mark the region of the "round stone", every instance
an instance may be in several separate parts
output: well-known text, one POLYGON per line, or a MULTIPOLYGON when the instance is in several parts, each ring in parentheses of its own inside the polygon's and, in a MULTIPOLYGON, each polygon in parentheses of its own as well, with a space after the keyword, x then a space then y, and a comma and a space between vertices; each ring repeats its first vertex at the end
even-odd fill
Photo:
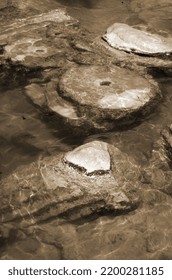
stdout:
POLYGON ((145 78, 132 71, 114 66, 110 68, 102 66, 82 66, 76 67, 70 69, 65 73, 60 82, 60 89, 62 97, 68 100, 76 106, 81 116, 87 115, 88 122, 91 118, 99 122, 103 120, 118 120, 140 110, 144 107, 151 104, 157 96, 157 87, 145 78))
POLYGON ((87 174, 88 174, 96 172, 100 172, 104 173, 110 170, 110 156, 108 150, 107 144, 104 142, 97 141, 93 141, 93 142, 88 143, 81 146, 66 154, 64 158, 64 160, 78 168, 83 169, 85 170, 87 174))
POLYGON ((172 53, 172 38, 168 38, 155 34, 150 33, 145 31, 134 28, 125 24, 120 23, 116 23, 114 24, 108 28, 106 33, 103 37, 108 43, 111 46, 120 50, 142 54, 151 55, 168 54, 172 53))

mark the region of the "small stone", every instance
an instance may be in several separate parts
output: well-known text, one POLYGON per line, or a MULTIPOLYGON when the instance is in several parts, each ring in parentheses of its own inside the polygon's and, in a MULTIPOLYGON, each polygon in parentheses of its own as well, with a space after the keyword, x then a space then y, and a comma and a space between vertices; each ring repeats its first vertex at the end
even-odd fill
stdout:
POLYGON ((106 143, 98 141, 94 141, 89 143, 88 143, 77 148, 70 152, 65 155, 64 160, 80 169, 84 169, 86 172, 88 174, 96 172, 102 172, 104 173, 110 170, 110 157, 106 143))
POLYGON ((161 54, 163 55, 172 53, 172 38, 166 38, 162 36, 154 34, 149 33, 132 27, 125 24, 120 23, 116 23, 114 24, 108 28, 106 33, 103 37, 108 43, 111 46, 120 50, 123 50, 128 52, 132 52, 140 54, 153 55, 157 55, 161 54))
POLYGON ((27 95, 34 103, 36 105, 41 106, 39 107, 45 106, 46 102, 45 94, 43 89, 40 85, 36 84, 31 84, 25 87, 26 96, 27 95))
POLYGON ((77 114, 76 114, 74 106, 73 106, 68 102, 60 97, 57 92, 56 89, 57 85, 53 81, 48 84, 47 83, 46 89, 47 89, 45 93, 48 108, 54 112, 56 114, 68 119, 77 120, 78 118, 77 114))

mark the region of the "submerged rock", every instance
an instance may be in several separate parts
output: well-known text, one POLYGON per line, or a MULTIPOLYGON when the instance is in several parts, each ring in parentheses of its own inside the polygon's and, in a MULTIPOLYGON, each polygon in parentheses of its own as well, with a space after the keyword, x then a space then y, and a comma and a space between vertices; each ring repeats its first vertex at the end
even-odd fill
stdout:
POLYGON ((166 152, 169 157, 169 159, 172 163, 172 125, 169 126, 165 129, 163 130, 161 134, 162 136, 163 141, 165 149, 166 149, 166 152))
POLYGON ((38 86, 33 84, 26 87, 26 93, 32 100, 35 105, 39 105, 43 109, 46 100, 47 109, 62 117, 73 126, 78 127, 83 127, 87 130, 91 129, 103 131, 109 130, 117 127, 123 124, 130 124, 138 118, 142 117, 148 113, 157 103, 160 98, 159 90, 157 85, 153 80, 142 77, 135 72, 113 66, 114 67, 94 66, 81 66, 77 67, 73 67, 66 71, 59 81, 52 81, 45 87, 38 86))
POLYGON ((118 149, 106 143, 97 141, 93 141, 82 146, 66 154, 60 154, 42 159, 35 163, 18 168, 13 174, 2 180, 0 194, 2 202, 0 208, 1 221, 4 223, 17 221, 23 223, 24 219, 29 224, 39 223, 39 222, 63 217, 72 220, 77 219, 98 213, 108 212, 114 215, 135 209, 139 203, 138 183, 139 169, 135 164, 132 159, 118 149))
POLYGON ((138 14, 136 15, 139 17, 140 21, 144 22, 148 28, 155 31, 155 33, 161 33, 165 35, 167 35, 171 33, 171 22, 172 4, 171 0, 150 0, 152 1, 147 0, 140 2, 140 0, 132 0, 130 6, 131 11, 138 14))
POLYGON ((35 16, 32 16, 14 21, 12 24, 5 26, 1 27, 0 38, 0 43, 3 47, 3 57, 6 59, 10 59, 16 63, 21 63, 25 66, 32 67, 40 66, 45 67, 45 59, 49 58, 58 53, 58 49, 57 44, 65 44, 64 40, 60 39, 52 44, 50 40, 46 35, 48 26, 53 23, 56 23, 59 28, 61 23, 66 22, 70 22, 72 19, 63 10, 57 9, 51 11, 47 13, 43 13, 35 16))
MULTIPOLYGON (((150 112, 157 102, 160 96, 157 84, 154 82, 142 72, 143 78, 139 75, 136 66, 136 71, 132 72, 128 70, 114 66, 109 67, 103 66, 114 64, 113 57, 108 55, 102 49, 100 45, 98 48, 92 42, 92 37, 85 31, 81 29, 77 21, 72 18, 60 9, 57 9, 36 15, 24 17, 14 21, 7 25, 3 24, 1 30, 0 35, 1 57, 0 55, 1 64, 4 65, 4 72, 8 79, 10 70, 18 76, 22 73, 26 75, 28 83, 26 87, 26 93, 36 106, 39 106, 43 111, 52 113, 62 119, 64 123, 76 128, 84 128, 85 132, 96 131, 105 131, 118 128, 122 125, 126 126, 132 124, 135 120, 139 120, 150 112), (36 71, 36 77, 32 80, 33 71, 36 71)), ((118 59, 114 62, 118 65, 118 59)), ((128 60, 130 65, 132 60, 128 60)), ((14 74, 14 80, 17 80, 14 74)))
POLYGON ((113 128, 119 123, 123 121, 131 123, 136 117, 137 113, 139 114, 148 112, 150 107, 154 106, 159 98, 159 91, 156 85, 135 73, 131 71, 117 67, 106 67, 94 66, 86 67, 75 67, 68 70, 61 78, 59 86, 59 93, 64 99, 68 100, 74 106, 75 106, 78 112, 78 116, 85 119, 92 127, 104 129, 105 130, 113 128))
POLYGON ((147 184, 151 184, 152 188, 157 189, 168 195, 172 196, 172 169, 171 171, 172 165, 172 133, 171 126, 168 127, 162 130, 161 134, 161 138, 155 144, 152 151, 152 156, 150 160, 149 165, 143 172, 143 178, 142 182, 147 184))
POLYGON ((149 55, 149 56, 156 55, 167 55, 172 53, 172 38, 166 38, 159 35, 149 33, 129 26, 126 24, 119 23, 115 23, 115 24, 108 28, 106 33, 103 37, 109 44, 111 46, 120 50, 122 50, 135 53, 149 55))
POLYGON ((156 34, 156 32, 150 32, 145 30, 146 28, 142 26, 137 26, 133 27, 126 24, 120 23, 115 23, 107 29, 107 32, 100 38, 96 38, 94 42, 94 46, 101 49, 102 52, 108 54, 111 58, 114 64, 124 65, 131 69, 136 69, 140 71, 144 69, 149 73, 154 75, 159 71, 163 71, 167 75, 171 76, 172 63, 171 59, 172 51, 172 38, 168 35, 156 34))

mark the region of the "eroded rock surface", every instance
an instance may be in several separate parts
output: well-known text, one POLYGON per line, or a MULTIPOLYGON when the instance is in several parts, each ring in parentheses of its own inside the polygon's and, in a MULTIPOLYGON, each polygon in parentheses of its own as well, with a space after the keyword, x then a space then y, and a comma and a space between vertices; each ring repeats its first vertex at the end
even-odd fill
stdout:
MULTIPOLYGON (((171 195, 172 178, 170 164, 171 155, 168 149, 171 145, 171 133, 168 129, 163 131, 163 137, 153 150, 149 166, 142 169, 142 173, 131 157, 114 147, 103 142, 94 142, 83 145, 66 154, 62 153, 51 157, 42 158, 37 162, 19 168, 1 182, 0 194, 1 198, 0 212, 1 216, 0 231, 0 259, 123 259, 172 259, 172 253, 171 232, 172 234, 171 214, 172 210, 171 195), (88 218, 93 219, 105 214, 111 214, 107 217, 100 217, 93 223, 88 218)), ((144 70, 153 68, 165 70, 170 72, 171 62, 167 57, 144 57, 112 48, 103 40, 95 40, 93 44, 90 34, 80 28, 78 23, 56 7, 55 1, 52 6, 49 0, 43 2, 31 0, 7 1, 0 2, 0 12, 3 17, 0 21, 1 27, 0 59, 7 72, 7 82, 14 72, 19 77, 24 71, 28 79, 26 89, 27 94, 34 104, 43 110, 57 114, 73 125, 86 128, 88 126, 105 130, 113 128, 115 123, 106 118, 115 109, 128 116, 137 109, 146 106, 145 115, 157 99, 157 86, 148 76, 145 80, 144 70), (108 96, 104 96, 104 92, 110 89, 114 92, 114 85, 109 78, 110 73, 106 71, 106 80, 104 70, 101 77, 90 77, 90 70, 86 71, 89 78, 81 81, 85 83, 91 80, 85 87, 86 98, 80 91, 81 79, 74 88, 78 90, 79 103, 71 91, 70 98, 65 97, 69 91, 69 82, 67 90, 62 81, 70 72, 77 79, 81 69, 111 69, 113 64, 139 71, 144 77, 138 76, 135 72, 130 76, 132 84, 136 75, 138 84, 140 90, 121 88, 121 80, 125 78, 124 69, 120 69, 122 77, 117 75, 110 76, 110 79, 116 78, 116 83, 120 96, 111 92, 108 96), (96 89, 98 94, 94 100, 97 107, 95 117, 91 98, 96 89), (147 103, 143 105, 142 100, 143 96, 147 103), (150 86, 152 90, 142 90, 150 86), (88 108, 84 108, 84 102, 88 104, 88 108), (92 96, 87 93, 91 89, 92 96), (92 116, 85 115, 85 111, 92 116), (146 85, 142 86, 143 80, 146 85)), ((149 6, 150 1, 141 2, 137 1, 139 13, 144 4, 149 6)), ((162 6, 159 0, 153 5, 158 7, 162 6)), ((154 20, 152 16, 151 25, 154 20)))
MULTIPOLYGON (((66 154, 42 159, 36 164, 21 168, 2 182, 1 195, 2 199, 1 210, 0 240, 1 248, 0 255, 2 259, 107 259, 172 259, 172 246, 171 235, 172 231, 171 212, 172 208, 170 188, 172 179, 170 175, 171 169, 162 139, 153 150, 149 168, 141 171, 129 157, 114 147, 103 142, 94 141, 83 145, 66 154), (89 159, 93 161, 93 155, 90 159, 90 152, 94 153, 95 159, 103 159, 106 154, 106 166, 98 166, 99 169, 106 171, 106 173, 87 174, 86 167, 89 159), (99 214, 96 221, 84 220, 89 214, 93 218, 95 213, 99 214), (83 170, 83 160, 74 162, 76 156, 81 159, 85 158, 83 170), (103 213, 109 213, 110 217, 105 216, 99 217, 103 213), (106 153, 109 153, 111 166, 109 171, 109 159, 106 153), (141 203, 139 207, 134 211, 141 199, 141 203), (65 158, 69 159, 67 164, 65 158), (165 189, 168 184, 169 188, 165 189), (116 215, 121 213, 124 215, 116 215)), ((97 171, 97 165, 92 168, 97 171)))
POLYGON ((171 162, 172 160, 172 125, 169 126, 165 129, 162 131, 162 137, 163 141, 166 151, 167 155, 168 153, 169 159, 171 162))
POLYGON ((125 24, 119 23, 115 23, 110 27, 108 28, 106 33, 103 37, 109 44, 111 46, 120 50, 122 50, 130 52, 134 52, 139 54, 143 54, 151 56, 154 55, 168 55, 172 53, 172 38, 168 38, 146 32, 145 31, 136 29, 125 24))
MULTIPOLYGON (((123 124, 126 126, 132 124, 136 119, 139 120, 152 111, 160 97, 158 87, 151 78, 145 75, 144 68, 140 67, 141 62, 139 62, 127 57, 128 64, 124 64, 125 58, 122 51, 114 55, 113 51, 108 53, 102 42, 96 42, 91 35, 80 27, 78 22, 72 18, 63 10, 58 8, 53 10, 45 11, 41 9, 42 13, 29 16, 18 19, 13 19, 5 25, 1 23, 0 41, 1 51, 1 65, 7 80, 11 70, 16 81, 16 76, 20 78, 21 72, 27 80, 26 93, 36 106, 40 107, 44 112, 53 113, 65 123, 77 129, 84 127, 86 131, 105 131, 117 128, 123 124), (118 64, 126 68, 131 68, 135 70, 134 72, 114 66, 109 66, 113 64, 118 64), (138 71, 145 77, 142 77, 137 73, 138 71)), ((18 8, 22 11, 28 10, 28 4, 18 8)), ((164 67, 169 69, 169 60, 164 67)), ((162 65, 158 58, 157 65, 162 65)), ((155 66, 150 62, 151 67, 155 66)))
POLYGON ((63 10, 57 9, 49 12, 21 19, 15 22, 10 25, 1 28, 0 43, 3 47, 3 55, 4 59, 10 59, 16 63, 22 63, 22 65, 29 67, 35 67, 39 66, 46 67, 46 62, 45 60, 57 54, 58 52, 59 45, 65 44, 65 40, 60 38, 56 39, 56 43, 52 44, 50 37, 47 33, 48 26, 52 24, 52 23, 56 23, 58 25, 56 27, 60 29, 60 25, 62 22, 66 22, 66 29, 69 21, 70 22, 72 20, 70 16, 66 15, 63 10))
POLYGON ((172 163, 172 139, 171 126, 170 126, 166 128, 161 132, 161 137, 154 146, 152 152, 152 156, 150 160, 149 166, 143 171, 143 175, 142 182, 147 184, 151 184, 152 188, 157 189, 168 195, 172 196, 172 169, 171 171, 172 163))
POLYGON ((22 223, 26 220, 29 225, 43 221, 63 216, 73 220, 79 218, 100 212, 107 212, 114 213, 130 211, 136 208, 139 204, 138 185, 137 179, 139 175, 139 169, 129 157, 116 148, 103 142, 95 141, 86 144, 65 155, 63 154, 45 158, 26 167, 24 166, 2 181, 1 186, 1 222, 13 222, 18 221, 22 223))
POLYGON ((66 154, 64 158, 65 161, 72 165, 76 166, 76 168, 80 168, 85 170, 87 174, 100 172, 98 173, 105 173, 109 171, 110 171, 110 166, 111 164, 110 159, 110 155, 108 151, 108 146, 105 142, 93 141, 95 142, 88 143, 82 146, 77 148, 73 151, 66 154))
MULTIPOLYGON (((117 67, 79 67, 77 68, 73 68, 67 71, 63 76, 60 82, 60 87, 61 95, 65 98, 71 100, 75 104, 82 106, 88 106, 90 112, 93 106, 102 112, 100 113, 106 115, 106 118, 119 119, 125 116, 126 113, 130 114, 134 111, 141 110, 141 108, 147 104, 149 104, 158 97, 158 89, 155 85, 150 83, 145 79, 135 73, 131 71, 117 67)), ((85 109, 80 108, 80 112, 81 111, 85 109)))
POLYGON ((115 23, 108 28, 106 33, 101 38, 96 38, 94 42, 95 46, 101 47, 103 52, 109 53, 108 54, 113 57, 111 58, 115 63, 119 63, 124 65, 132 69, 138 69, 144 67, 148 72, 154 73, 159 70, 164 72, 168 75, 171 76, 172 63, 171 59, 172 51, 172 39, 169 33, 160 33, 155 29, 150 27, 150 28, 145 25, 140 25, 130 26, 126 24, 122 23, 115 23))
POLYGON ((26 87, 26 93, 32 100, 34 104, 39 105, 42 109, 47 104, 48 109, 56 114, 64 117, 73 125, 77 127, 85 127, 85 129, 109 130, 117 127, 123 123, 127 124, 131 124, 135 119, 145 115, 153 109, 161 97, 157 84, 152 79, 143 77, 134 72, 114 66, 113 67, 93 66, 81 66, 71 68, 64 73, 59 82, 50 82, 48 86, 44 87, 38 86, 33 84, 26 87), (43 101, 47 99, 47 103, 43 101))

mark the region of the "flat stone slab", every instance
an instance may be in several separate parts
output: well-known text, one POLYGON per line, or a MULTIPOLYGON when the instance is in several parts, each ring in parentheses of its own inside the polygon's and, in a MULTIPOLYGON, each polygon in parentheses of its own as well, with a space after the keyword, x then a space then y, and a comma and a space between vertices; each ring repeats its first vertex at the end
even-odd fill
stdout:
POLYGON ((51 219, 56 219, 62 217, 66 217, 72 220, 77 219, 98 213, 107 212, 115 215, 135 209, 139 204, 140 199, 138 189, 139 168, 132 159, 118 149, 110 145, 100 141, 94 141, 83 145, 66 154, 62 153, 41 159, 37 162, 18 168, 14 173, 2 180, 0 192, 1 201, 0 210, 0 216, 3 223, 16 221, 21 224, 25 221, 28 225, 51 219))
POLYGON ((134 71, 129 70, 115 66, 110 67, 102 66, 78 66, 70 68, 64 73, 60 79, 54 79, 45 85, 31 84, 25 87, 26 96, 29 96, 35 105, 47 110, 62 118, 67 123, 76 128, 84 127, 85 131, 95 130, 102 131, 112 130, 113 129, 123 125, 129 125, 138 118, 142 118, 150 112, 154 108, 161 98, 157 83, 148 76, 142 76, 134 71))
POLYGON ((165 152, 163 138, 161 144, 154 147, 148 168, 144 167, 139 168, 129 156, 113 146, 100 141, 94 141, 80 146, 79 150, 89 147, 107 147, 110 158, 111 167, 108 173, 91 175, 65 162, 65 158, 70 152, 66 154, 62 153, 54 156, 41 159, 37 162, 19 168, 12 174, 2 181, 0 191, 1 202, 0 207, 0 214, 1 220, 0 229, 1 243, 6 245, 5 249, 1 246, 0 255, 1 259, 86 259, 139 259, 171 259, 172 242, 171 238, 172 228, 171 217, 172 205, 171 201, 172 187, 172 173, 165 152), (135 209, 138 205, 141 199, 141 207, 135 209), (127 212, 136 209, 131 214, 127 212), (110 217, 106 216, 109 212, 110 217))
POLYGON ((56 23, 60 23, 66 21, 70 21, 71 17, 66 14, 63 10, 57 9, 49 12, 26 18, 21 19, 8 26, 5 26, 1 32, 0 38, 0 42, 5 41, 8 35, 10 37, 10 41, 8 38, 8 44, 4 47, 5 55, 6 57, 10 58, 14 61, 24 61, 27 56, 38 57, 45 57, 53 51, 50 45, 46 41, 46 44, 42 42, 42 36, 40 36, 40 29, 42 33, 48 25, 52 22, 56 23), (11 40, 11 45, 10 43, 11 40))
POLYGON ((141 30, 132 27, 125 24, 120 23, 116 23, 114 24, 108 28, 106 33, 103 37, 108 43, 111 46, 120 50, 123 50, 129 52, 133 52, 135 53, 149 55, 149 56, 156 55, 167 55, 172 53, 172 38, 168 38, 141 30))
POLYGON ((95 142, 88 143, 79 147, 65 155, 64 160, 73 165, 77 168, 83 169, 85 170, 87 174, 100 172, 98 173, 105 173, 110 170, 110 156, 108 150, 108 146, 105 142, 93 141, 95 142))
POLYGON ((87 122, 91 122, 93 127, 96 122, 98 128, 98 123, 104 122, 111 123, 111 127, 115 127, 116 123, 122 119, 128 118, 132 119, 132 114, 141 113, 142 110, 147 109, 156 103, 159 98, 159 91, 156 83, 141 76, 135 72, 117 67, 93 66, 85 67, 84 65, 79 67, 74 67, 66 71, 66 72, 62 77, 59 84, 59 94, 64 100, 68 100, 71 105, 75 106, 79 116, 81 119, 87 116, 87 122))

